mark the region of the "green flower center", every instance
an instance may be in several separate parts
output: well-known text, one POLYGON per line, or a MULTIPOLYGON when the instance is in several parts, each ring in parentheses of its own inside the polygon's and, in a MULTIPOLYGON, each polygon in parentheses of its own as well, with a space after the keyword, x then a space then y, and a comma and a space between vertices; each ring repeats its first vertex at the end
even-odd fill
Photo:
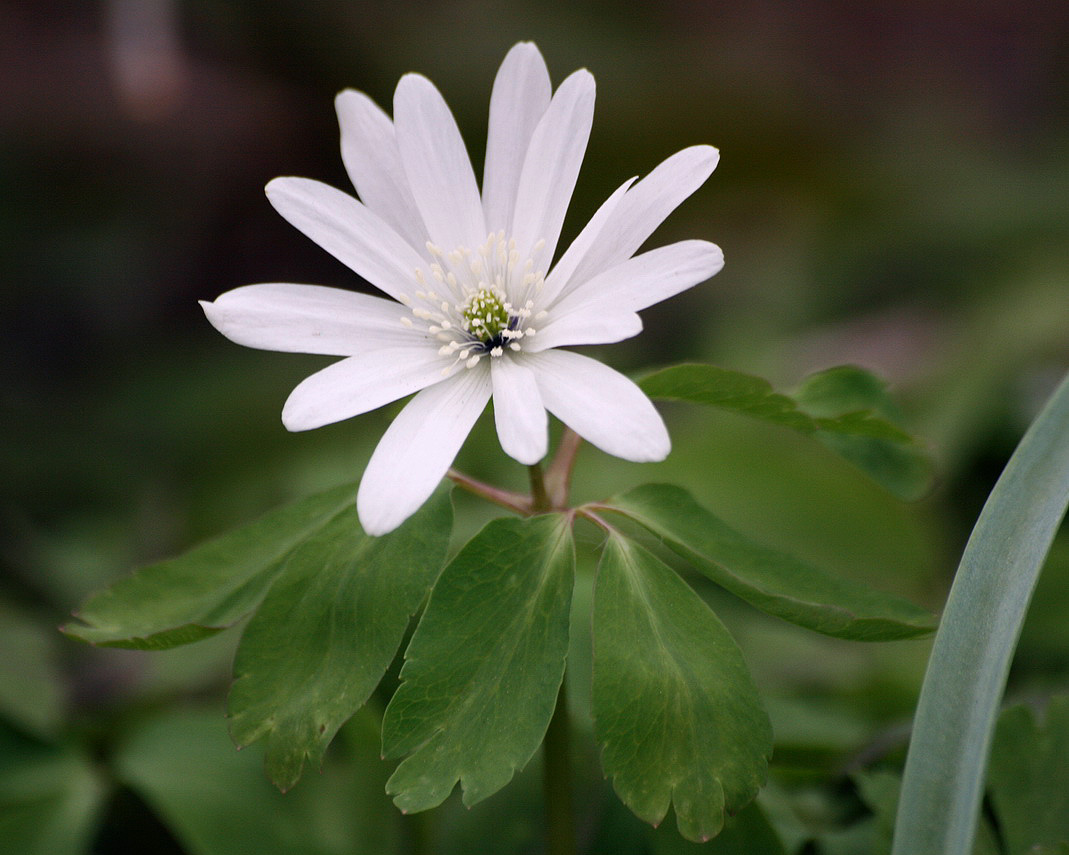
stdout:
POLYGON ((507 304, 495 290, 484 288, 470 296, 462 315, 465 328, 469 333, 484 343, 488 343, 501 338, 503 332, 508 330, 511 318, 507 304))

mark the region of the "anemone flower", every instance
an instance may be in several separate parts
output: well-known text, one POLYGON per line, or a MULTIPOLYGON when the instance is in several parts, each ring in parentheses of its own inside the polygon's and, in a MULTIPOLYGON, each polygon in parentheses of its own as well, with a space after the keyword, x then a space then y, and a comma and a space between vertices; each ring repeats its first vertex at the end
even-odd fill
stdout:
POLYGON ((714 147, 689 147, 664 161, 641 181, 628 180, 605 201, 555 264, 551 264, 590 133, 595 95, 594 79, 585 69, 574 72, 553 93, 545 63, 535 45, 521 42, 509 51, 494 81, 481 194, 456 122, 438 90, 423 75, 406 74, 396 87, 392 120, 363 93, 346 89, 336 97, 343 161, 360 200, 322 183, 298 177, 279 177, 266 185, 268 199, 283 217, 386 296, 311 285, 271 282, 240 287, 202 305, 211 323, 228 338, 248 347, 345 357, 301 381, 283 406, 282 421, 290 431, 305 430, 344 420, 415 393, 383 435, 364 472, 356 500, 361 524, 370 535, 388 533, 416 511, 434 491, 490 398, 501 448, 521 464, 535 464, 547 453, 547 410, 603 452, 634 461, 661 461, 671 449, 666 426, 649 400, 630 379, 592 358, 561 348, 621 341, 641 331, 638 311, 702 282, 722 268, 722 252, 708 241, 688 240, 633 255, 661 222, 709 177, 719 158, 714 147))

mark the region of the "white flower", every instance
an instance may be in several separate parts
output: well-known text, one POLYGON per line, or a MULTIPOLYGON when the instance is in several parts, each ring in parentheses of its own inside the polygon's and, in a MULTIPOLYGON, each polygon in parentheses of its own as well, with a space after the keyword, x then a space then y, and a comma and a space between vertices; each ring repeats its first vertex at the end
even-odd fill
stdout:
POLYGON ((553 94, 544 61, 534 44, 520 43, 509 51, 493 83, 482 193, 452 114, 431 81, 415 73, 402 76, 395 93, 393 121, 364 94, 347 89, 336 98, 344 164, 361 200, 316 181, 286 176, 268 183, 267 197, 282 216, 391 299, 313 285, 270 283, 240 287, 202 305, 211 323, 229 339, 249 347, 346 357, 300 382, 287 399, 281 419, 290 431, 310 429, 346 419, 416 393, 388 428, 366 468, 356 500, 362 525, 369 534, 386 534, 415 512, 434 491, 491 396, 498 436, 505 452, 523 464, 537 463, 547 452, 547 409, 589 442, 609 453, 633 461, 661 461, 671 449, 667 430, 651 402, 628 378, 598 362, 560 347, 621 341, 641 331, 638 311, 705 280, 722 268, 720 248, 706 241, 683 241, 632 256, 659 224, 713 172, 719 155, 712 146, 689 147, 666 160, 641 181, 629 180, 608 198, 565 252, 550 266, 590 133, 596 85, 587 70, 576 71, 553 94))

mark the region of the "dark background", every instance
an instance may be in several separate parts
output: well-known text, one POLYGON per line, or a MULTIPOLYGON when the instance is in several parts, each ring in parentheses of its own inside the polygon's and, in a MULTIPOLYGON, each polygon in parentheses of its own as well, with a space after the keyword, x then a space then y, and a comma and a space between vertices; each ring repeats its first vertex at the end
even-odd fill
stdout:
MULTIPOLYGON (((727 416, 668 411, 677 453, 659 468, 621 464, 587 448, 578 471, 580 497, 602 495, 644 480, 679 479, 735 526, 938 609, 971 523, 1019 436, 1069 364, 1069 6, 1063 2, 772 2, 429 2, 402 4, 293 0, 51 2, 0 3, 0 605, 28 627, 49 663, 51 730, 136 701, 152 680, 211 693, 221 711, 226 651, 209 656, 213 683, 142 657, 82 649, 53 630, 86 594, 140 563, 167 556, 287 498, 356 478, 393 409, 299 436, 286 433, 278 418, 288 390, 325 360, 244 350, 209 327, 196 302, 252 281, 290 281, 361 287, 357 278, 284 222, 267 204, 261 187, 275 175, 306 175, 346 188, 331 99, 343 87, 362 88, 388 109, 398 76, 414 69, 433 79, 453 108, 479 172, 492 76, 509 46, 525 38, 538 42, 556 84, 580 65, 593 71, 599 86, 593 136, 565 230, 567 239, 619 183, 690 143, 714 143, 723 157, 711 180, 660 229, 653 242, 701 236, 724 247, 727 265, 712 281, 645 313, 646 333, 599 354, 625 371, 699 359, 763 375, 786 390, 812 370, 856 363, 888 378, 909 429, 925 439, 937 460, 939 486, 918 505, 900 504, 829 454, 786 432, 727 416)), ((749 639, 759 683, 786 702, 821 692, 869 709, 861 728, 913 707, 924 645, 820 659, 817 643, 780 629, 749 639)), ((1059 540, 1023 640, 1011 690, 1025 694, 1064 684, 1069 668, 1069 547, 1059 540)), ((483 424, 463 452, 459 464, 483 476, 523 483, 483 424)), ((484 518, 458 501, 463 530, 484 518)))

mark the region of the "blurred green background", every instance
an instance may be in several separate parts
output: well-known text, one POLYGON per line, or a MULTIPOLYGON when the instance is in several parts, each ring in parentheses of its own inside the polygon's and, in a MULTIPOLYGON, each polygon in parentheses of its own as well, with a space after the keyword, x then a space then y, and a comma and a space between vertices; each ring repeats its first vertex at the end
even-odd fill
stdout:
MULTIPOLYGON (((362 288, 360 280, 275 215, 260 190, 274 175, 307 175, 347 189, 331 99, 342 87, 362 88, 388 110, 395 80, 412 69, 432 78, 453 108, 479 172, 492 76, 509 46, 524 38, 538 42, 556 84, 580 65, 591 69, 600 87, 591 143, 565 228, 567 240, 620 182, 692 143, 716 144, 723 158, 712 178, 653 238, 654 244, 694 236, 722 245, 728 263, 715 279, 645 313, 646 333, 598 354, 627 372, 693 359, 760 374, 787 390, 813 370, 853 362, 888 378, 908 429, 925 438, 938 462, 939 487, 915 506, 899 503, 823 448, 789 432, 730 416, 667 407, 676 450, 665 464, 638 467, 584 448, 576 474, 577 498, 597 498, 646 480, 674 480, 743 532, 938 609, 971 524, 1015 443, 1069 363, 1069 5, 1057 0, 824 2, 475 2, 368 3, 337 0, 114 0, 103 2, 26 1, 0 5, 0 243, 3 256, 0 374, 0 724, 11 763, 60 769, 34 792, 0 786, 0 836, 46 827, 75 829, 37 852, 134 852, 148 840, 195 853, 246 850, 185 827, 148 780, 205 733, 223 739, 227 664, 236 633, 162 656, 82 648, 54 631, 85 596, 139 564, 168 556, 282 501, 356 478, 396 407, 307 434, 287 434, 278 417, 291 386, 327 360, 243 350, 210 328, 196 302, 252 281, 293 281, 362 288)), ((810 636, 708 592, 735 633, 768 700, 778 735, 776 780, 789 783, 809 829, 840 821, 831 795, 844 772, 900 747, 928 649, 923 642, 867 647, 810 636)), ((1044 574, 1011 679, 1011 696, 1035 698, 1069 683, 1069 543, 1063 534, 1044 574)), ((522 486, 523 469, 503 456, 484 417, 457 464, 482 477, 522 486)), ((499 800, 515 808, 517 851, 527 851, 538 798, 522 781, 499 800)), ((357 721, 349 737, 372 778, 382 775, 369 729, 357 721)), ((490 511, 458 495, 458 530, 470 534, 490 511)), ((443 822, 459 850, 473 820, 446 812, 443 822)))

